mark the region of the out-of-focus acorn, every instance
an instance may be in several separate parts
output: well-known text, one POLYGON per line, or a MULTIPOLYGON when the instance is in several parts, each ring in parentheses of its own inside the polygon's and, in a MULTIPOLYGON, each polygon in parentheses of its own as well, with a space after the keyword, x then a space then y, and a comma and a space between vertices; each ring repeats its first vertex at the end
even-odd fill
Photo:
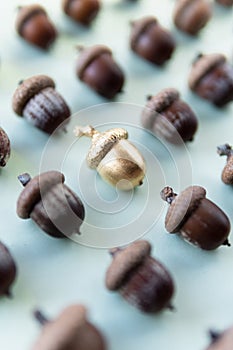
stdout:
POLYGON ((84 25, 90 25, 97 15, 100 9, 101 5, 100 1, 98 0, 63 0, 62 3, 62 7, 64 12, 71 18, 75 21, 80 23, 84 25))
POLYGON ((4 130, 0 127, 0 167, 4 167, 6 164, 10 156, 11 150, 10 141, 8 137, 8 136, 4 130))
POLYGON ((6 295, 7 296, 11 296, 10 288, 14 281, 16 277, 17 271, 16 265, 9 250, 8 249, 1 241, 0 244, 0 296, 6 295))
POLYGON ((233 4, 233 0, 214 0, 221 5, 228 7, 232 6, 233 4))

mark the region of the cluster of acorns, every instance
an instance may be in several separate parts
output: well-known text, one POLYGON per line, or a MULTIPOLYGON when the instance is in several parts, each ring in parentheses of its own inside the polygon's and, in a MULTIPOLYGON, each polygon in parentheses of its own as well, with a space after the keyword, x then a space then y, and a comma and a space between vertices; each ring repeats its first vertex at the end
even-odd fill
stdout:
MULTIPOLYGON (((113 260, 106 274, 106 287, 110 290, 119 292, 124 298, 144 312, 158 312, 165 308, 172 308, 171 300, 174 292, 174 284, 171 275, 162 264, 151 256, 151 246, 146 240, 140 240, 124 248, 115 248, 110 251, 113 260)), ((65 178, 63 174, 57 171, 49 171, 32 178, 26 173, 18 177, 24 188, 17 202, 17 215, 23 219, 32 218, 43 231, 56 238, 66 238, 79 231, 85 216, 84 205, 74 192, 64 184, 65 178)), ((168 186, 161 191, 161 198, 170 205, 165 221, 166 230, 171 233, 176 233, 189 242, 203 249, 210 250, 215 249, 222 245, 229 245, 230 222, 225 213, 206 197, 205 188, 198 186, 190 186, 178 195, 168 186)), ((119 128, 108 130, 102 133, 89 126, 77 128, 76 135, 92 137, 92 144, 87 157, 88 166, 96 169, 103 178, 114 186, 126 178, 131 187, 141 185, 146 170, 143 158, 129 141, 127 131, 119 128), (112 159, 112 154, 117 155, 116 159, 112 159), (122 158, 124 163, 120 164, 122 158)), ((15 112, 48 134, 52 134, 60 125, 65 126, 70 116, 70 110, 65 101, 55 89, 55 82, 48 76, 41 75, 29 78, 21 82, 13 97, 13 108, 15 112)), ((101 334, 87 319, 85 307, 79 305, 73 305, 64 310, 53 323, 46 319, 40 311, 35 311, 35 316, 44 327, 41 336, 32 349, 39 350, 61 349, 98 350, 106 349, 105 340, 101 334)), ((150 96, 142 114, 142 125, 158 136, 172 143, 191 141, 197 129, 198 122, 194 112, 180 97, 179 92, 173 88, 168 88, 154 96, 150 96)), ((233 69, 222 54, 198 55, 194 62, 189 77, 189 86, 192 91, 217 106, 222 107, 233 100, 233 69)), ((100 45, 87 48, 82 48, 77 63, 77 76, 98 93, 110 100, 123 89, 124 73, 114 60, 110 48, 100 45)), ((162 27, 154 17, 145 17, 133 22, 130 43, 132 50, 140 56, 154 64, 161 65, 170 58, 175 48, 175 42, 170 32, 162 27)), ((49 48, 56 38, 57 33, 44 8, 39 5, 19 7, 16 26, 19 35, 29 42, 43 49, 49 48)), ((205 0, 178 0, 175 6, 174 22, 178 29, 195 36, 207 23, 211 16, 211 4, 205 0)), ((88 26, 101 8, 99 0, 63 0, 63 11, 74 20, 88 26)), ((0 242, 0 295, 10 295, 10 288, 16 277, 16 265, 8 249, 0 242)), ((227 184, 233 184, 233 151, 230 145, 226 144, 218 147, 218 154, 227 156, 227 163, 222 173, 222 181, 227 184)), ((221 335, 213 335, 213 343, 208 350, 233 349, 233 330, 229 329, 221 335)), ((10 141, 4 130, 0 128, 0 166, 4 168, 10 155, 10 141)), ((233 0, 218 0, 223 6, 233 6, 233 0)), ((123 185, 122 190, 128 189, 128 185, 123 185)))

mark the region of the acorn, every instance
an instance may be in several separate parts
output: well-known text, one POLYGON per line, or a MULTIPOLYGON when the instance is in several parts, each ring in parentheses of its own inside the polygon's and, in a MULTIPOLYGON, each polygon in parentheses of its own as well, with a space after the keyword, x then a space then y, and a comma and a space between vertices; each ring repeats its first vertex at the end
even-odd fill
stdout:
POLYGON ((206 350, 232 350, 233 342, 233 327, 231 327, 222 332, 222 333, 210 330, 211 343, 206 350))
POLYGON ((107 288, 111 291, 118 291, 128 302, 144 312, 151 313, 158 312, 165 308, 172 308, 171 301, 174 291, 174 284, 171 275, 162 264, 151 256, 151 247, 150 243, 144 240, 134 242, 125 248, 116 248, 111 250, 110 252, 113 258, 112 262, 107 271, 105 282, 107 288))
POLYGON ((16 277, 17 271, 16 265, 10 252, 6 246, 1 242, 0 243, 0 296, 5 296, 3 295, 10 297, 11 295, 10 288, 14 281, 16 277))
POLYGON ((92 126, 77 126, 74 131, 75 135, 78 137, 86 136, 92 138, 92 143, 86 158, 88 166, 93 169, 96 169, 99 174, 105 181, 121 190, 130 190, 137 186, 142 185, 146 170, 145 162, 142 156, 134 145, 127 140, 128 136, 128 132, 122 128, 113 128, 103 132, 96 131, 92 126))
POLYGON ((189 77, 189 81, 188 81, 190 89, 202 98, 208 100, 218 107, 222 107, 233 100, 233 67, 226 61, 226 57, 221 54, 212 54, 204 55, 202 54, 198 55, 193 64, 189 77))
POLYGON ((26 173, 19 176, 18 178, 24 188, 19 197, 17 203, 17 213, 20 218, 25 219, 31 218, 41 229, 52 237, 61 238, 66 238, 76 233, 80 233, 80 227, 83 221, 85 214, 84 206, 81 201, 73 191, 64 184, 65 178, 63 174, 57 171, 49 171, 40 174, 31 179, 30 175, 26 173))
POLYGON ((92 89, 102 96, 108 99, 115 98, 116 94, 122 92, 122 88, 124 84, 124 74, 122 70, 119 66, 115 61, 113 57, 112 52, 107 46, 101 45, 95 45, 87 48, 79 47, 78 48, 80 52, 77 62, 76 69, 76 73, 79 79, 89 86, 92 89))
POLYGON ((10 141, 8 137, 8 136, 4 130, 0 127, 0 167, 5 167, 6 164, 10 156, 11 150, 10 141))
POLYGON ((130 44, 131 48, 135 53, 151 63, 158 65, 162 65, 171 58, 176 46, 176 44, 172 34, 166 29, 161 26, 156 18, 152 16, 147 16, 137 20, 131 22, 131 29, 130 44))
POLYGON ((100 9, 101 5, 99 0, 62 0, 62 7, 64 12, 71 18, 76 22, 78 22, 84 25, 90 25, 91 23, 96 17, 100 9))
POLYGON ((181 100, 178 90, 172 88, 168 88, 163 90, 155 96, 149 96, 145 107, 142 112, 141 121, 144 128, 148 129, 158 136, 163 138, 168 141, 176 144, 182 141, 192 141, 198 126, 197 118, 195 114, 188 104, 181 100))
POLYGON ((63 312, 54 320, 50 321, 43 315, 41 311, 37 310, 33 313, 36 319, 43 327, 40 337, 35 343, 32 348, 32 350, 99 350, 105 350, 107 349, 105 341, 103 336, 97 328, 88 320, 86 308, 82 305, 71 305, 63 310, 63 312))
POLYGON ((229 7, 233 5, 233 0, 217 0, 215 1, 221 5, 228 7, 229 7))
POLYGON ((175 6, 173 16, 176 27, 182 31, 187 33, 191 35, 197 35, 203 27, 204 28, 209 21, 212 15, 212 3, 208 0, 177 0, 175 6))
POLYGON ((222 177, 221 175, 222 180, 225 184, 229 184, 232 185, 233 183, 233 152, 232 147, 228 144, 223 144, 225 145, 218 146, 217 149, 217 153, 221 156, 227 156, 227 162, 222 172, 222 177))
POLYGON ((206 190, 200 186, 191 186, 183 190, 178 196, 171 187, 165 187, 161 192, 161 198, 170 204, 165 220, 165 228, 170 233, 176 233, 182 237, 183 239, 192 244, 206 250, 212 250, 217 248, 222 245, 230 245, 228 238, 230 231, 230 221, 226 215, 218 206, 208 199, 206 197, 206 190))
POLYGON ((62 127, 64 128, 70 116, 70 109, 63 98, 55 89, 55 84, 52 78, 45 75, 37 75, 20 82, 18 87, 13 95, 12 104, 13 109, 16 114, 24 118, 36 127, 49 134, 52 134, 61 123, 63 123, 62 127))
POLYGON ((55 40, 57 36, 57 32, 53 24, 49 18, 45 9, 41 5, 37 4, 31 4, 33 5, 22 6, 18 7, 18 12, 16 20, 16 30, 21 37, 27 42, 36 46, 42 49, 46 50, 52 45, 55 40))

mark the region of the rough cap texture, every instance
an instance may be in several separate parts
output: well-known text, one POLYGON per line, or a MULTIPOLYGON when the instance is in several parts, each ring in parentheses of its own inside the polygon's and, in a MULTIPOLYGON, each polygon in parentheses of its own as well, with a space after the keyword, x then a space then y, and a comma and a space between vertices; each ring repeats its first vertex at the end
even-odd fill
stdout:
POLYGON ((135 46, 139 36, 144 32, 148 29, 146 28, 152 24, 157 24, 158 22, 156 18, 152 16, 147 16, 132 22, 132 27, 130 40, 132 49, 135 46))
POLYGON ((8 136, 4 130, 0 127, 0 167, 4 167, 6 164, 10 156, 11 150, 10 141, 8 137, 8 136))
POLYGON ((224 55, 220 54, 216 54, 200 55, 194 62, 189 75, 189 81, 188 81, 190 89, 195 89, 196 85, 198 85, 198 84, 202 78, 218 65, 223 63, 226 61, 226 57, 224 55))
POLYGON ((55 84, 53 80, 49 77, 45 75, 37 75, 29 78, 23 81, 18 87, 15 92, 13 96, 12 105, 14 112, 20 116, 22 116, 23 110, 28 101, 42 90, 49 87, 55 88, 55 84))
POLYGON ((110 290, 115 290, 119 289, 127 276, 127 275, 147 257, 149 256, 151 251, 151 247, 150 243, 144 240, 140 240, 142 241, 137 241, 133 243, 127 247, 123 249, 116 250, 112 250, 113 258, 112 262, 106 273, 106 287, 110 290))
POLYGON ((80 79, 82 79, 83 74, 87 66, 94 60, 99 56, 103 54, 107 54, 112 55, 112 51, 106 46, 102 45, 96 45, 86 48, 82 49, 80 53, 77 61, 76 72, 80 79))
POLYGON ((16 20, 16 24, 15 24, 17 32, 20 34, 21 34, 21 30, 22 26, 24 23, 26 21, 35 14, 42 13, 46 16, 47 16, 47 14, 45 10, 41 5, 37 4, 33 4, 31 5, 19 7, 19 9, 16 20))

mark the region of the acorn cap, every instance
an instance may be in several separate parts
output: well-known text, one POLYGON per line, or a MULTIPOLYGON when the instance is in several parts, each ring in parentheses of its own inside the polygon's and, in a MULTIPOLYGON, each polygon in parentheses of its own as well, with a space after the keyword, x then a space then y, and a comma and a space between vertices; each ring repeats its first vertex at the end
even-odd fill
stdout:
POLYGON ((0 127, 0 167, 4 167, 6 164, 10 156, 11 150, 10 140, 9 140, 8 136, 4 130, 0 127))
POLYGON ((101 55, 104 54, 108 54, 112 56, 112 52, 107 46, 101 45, 96 45, 94 46, 89 47, 81 49, 80 48, 80 53, 77 62, 76 71, 80 79, 82 79, 83 74, 85 70, 90 63, 101 55))
POLYGON ((134 46, 135 46, 139 36, 144 32, 147 30, 148 26, 149 26, 152 24, 157 24, 158 22, 156 18, 152 16, 147 16, 142 18, 131 22, 132 27, 130 41, 131 43, 131 47, 134 48, 134 46))
POLYGON ((54 88, 55 88, 55 84, 53 80, 49 77, 45 75, 37 75, 29 78, 20 83, 13 96, 12 105, 14 112, 20 116, 22 116, 23 111, 28 101, 42 90, 49 87, 54 88))
POLYGON ((178 232, 184 223, 192 213, 199 204, 199 203, 206 195, 206 191, 203 187, 199 186, 190 186, 183 191, 173 199, 168 210, 165 220, 165 226, 167 231, 171 233, 178 232))
POLYGON ((189 5, 196 2, 198 0, 179 0, 177 1, 176 2, 175 7, 173 15, 174 18, 176 18, 176 22, 179 22, 179 16, 182 16, 183 14, 183 13, 189 5))
POLYGON ((188 83, 190 88, 193 90, 197 86, 201 79, 213 69, 220 64, 226 62, 226 58, 223 54, 213 53, 215 54, 199 55, 197 58, 194 62, 190 72, 189 77, 188 83))
POLYGON ((25 219, 29 218, 32 210, 36 203, 41 199, 41 195, 46 192, 50 190, 52 186, 59 184, 64 183, 65 179, 64 175, 57 171, 50 171, 42 173, 36 176, 28 182, 23 190, 20 195, 17 202, 17 213, 20 218, 25 219))
POLYGON ((47 12, 45 10, 41 5, 37 4, 33 4, 31 5, 19 7, 19 10, 17 15, 16 22, 15 26, 18 33, 21 34, 22 25, 31 17, 36 14, 41 13, 47 16, 47 12))
POLYGON ((127 247, 123 249, 119 249, 117 248, 110 251, 113 256, 112 262, 107 271, 106 276, 105 284, 108 289, 113 291, 119 289, 127 276, 130 272, 142 262, 143 262, 145 258, 149 256, 151 251, 151 246, 149 242, 145 240, 141 240, 135 242, 131 244, 127 247))

